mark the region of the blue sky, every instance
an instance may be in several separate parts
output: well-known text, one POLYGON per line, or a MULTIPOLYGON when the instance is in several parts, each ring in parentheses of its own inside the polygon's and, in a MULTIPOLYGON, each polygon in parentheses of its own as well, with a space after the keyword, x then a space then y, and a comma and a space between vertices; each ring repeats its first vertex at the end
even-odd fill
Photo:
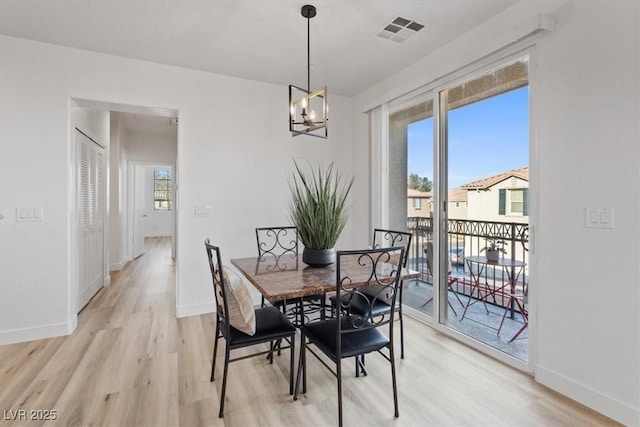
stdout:
MULTIPOLYGON (((524 87, 450 111, 448 119, 449 125, 449 188, 453 188, 472 181, 528 165, 529 135, 528 85, 524 87)), ((433 182, 433 117, 408 126, 408 173, 416 173, 421 176, 428 176, 433 182)))

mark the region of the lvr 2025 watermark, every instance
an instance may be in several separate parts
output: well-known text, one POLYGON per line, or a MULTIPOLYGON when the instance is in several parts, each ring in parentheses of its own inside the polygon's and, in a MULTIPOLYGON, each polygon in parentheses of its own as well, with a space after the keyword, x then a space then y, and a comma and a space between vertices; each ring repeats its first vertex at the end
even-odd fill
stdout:
POLYGON ((57 410, 30 410, 20 409, 18 410, 3 410, 3 420, 57 420, 57 410))

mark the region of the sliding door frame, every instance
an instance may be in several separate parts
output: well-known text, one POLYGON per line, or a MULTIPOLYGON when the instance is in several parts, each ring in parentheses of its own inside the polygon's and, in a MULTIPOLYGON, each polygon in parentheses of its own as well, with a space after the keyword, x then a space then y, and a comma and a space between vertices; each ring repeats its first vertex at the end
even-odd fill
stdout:
MULTIPOLYGON (((434 113, 434 149, 433 158, 437 160, 434 165, 433 186, 434 190, 434 254, 438 254, 434 269, 434 298, 433 317, 429 316, 407 307, 405 312, 410 313, 439 331, 458 340, 511 366, 527 372, 533 372, 537 357, 536 320, 537 294, 535 281, 538 276, 535 252, 535 241, 538 213, 538 154, 536 76, 536 59, 535 44, 531 43, 524 45, 519 43, 486 57, 414 90, 383 105, 379 118, 384 130, 380 136, 383 144, 372 143, 372 182, 387 183, 377 188, 388 190, 389 176, 388 165, 383 165, 379 162, 389 157, 379 153, 384 149, 389 150, 388 122, 391 108, 389 106, 407 105, 411 100, 432 97, 434 113), (529 313, 528 354, 526 363, 453 329, 446 325, 447 294, 447 274, 440 273, 448 270, 446 247, 447 243, 447 141, 447 116, 441 112, 446 110, 447 90, 473 78, 499 68, 512 61, 528 56, 529 116, 529 281, 528 309, 529 313)), ((372 197, 372 220, 375 216, 382 223, 388 222, 388 208, 373 203, 375 198, 380 203, 380 198, 372 197)))

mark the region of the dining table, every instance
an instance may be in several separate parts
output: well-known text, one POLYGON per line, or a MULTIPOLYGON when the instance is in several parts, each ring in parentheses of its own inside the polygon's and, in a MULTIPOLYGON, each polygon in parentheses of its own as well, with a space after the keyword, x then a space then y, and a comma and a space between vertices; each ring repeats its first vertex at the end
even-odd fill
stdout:
MULTIPOLYGON (((239 258, 231 259, 231 264, 268 300, 272 302, 285 300, 289 302, 301 302, 305 297, 315 295, 325 295, 336 291, 337 275, 336 271, 337 267, 336 263, 323 267, 311 267, 304 263, 301 255, 286 254, 279 256, 270 256, 239 258)), ((355 260, 349 260, 341 264, 341 276, 350 276, 351 280, 349 287, 353 288, 367 284, 371 274, 364 274, 364 270, 356 265, 355 260)), ((420 272, 402 268, 401 273, 401 280, 417 279, 421 276, 420 272)), ((379 263, 377 268, 384 269, 397 269, 398 256, 394 256, 386 263, 379 263)))

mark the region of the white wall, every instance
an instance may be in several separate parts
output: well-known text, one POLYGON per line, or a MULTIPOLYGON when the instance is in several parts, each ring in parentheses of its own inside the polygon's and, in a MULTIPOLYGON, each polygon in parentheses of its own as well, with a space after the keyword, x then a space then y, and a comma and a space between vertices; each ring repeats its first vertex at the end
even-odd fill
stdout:
POLYGON ((126 131, 123 141, 123 149, 127 151, 129 161, 142 161, 150 163, 165 164, 175 165, 177 153, 177 135, 158 133, 139 131, 126 131))
POLYGON ((109 147, 110 133, 110 120, 108 112, 94 109, 80 107, 76 105, 75 101, 71 99, 70 101, 71 125, 72 130, 77 127, 87 133, 105 147, 109 147))
POLYGON ((108 239, 109 249, 109 271, 116 271, 122 269, 127 260, 126 245, 126 183, 122 179, 123 172, 122 163, 126 167, 127 161, 126 154, 122 148, 121 140, 123 140, 124 130, 121 125, 112 115, 110 122, 111 133, 110 138, 109 184, 109 235, 108 239))
POLYGON ((367 149, 368 124, 357 113, 447 75, 518 39, 527 23, 533 22, 541 12, 551 11, 559 24, 556 30, 538 40, 532 61, 532 144, 530 193, 530 219, 535 231, 535 252, 532 256, 530 308, 530 343, 534 374, 538 381, 625 424, 640 425, 640 221, 639 76, 640 13, 638 0, 576 0, 567 5, 561 1, 521 2, 441 49, 358 96, 354 108, 359 122, 355 143, 360 151, 367 149), (584 211, 586 206, 615 208, 615 228, 605 230, 584 228, 584 211))
MULTIPOLYGON (((4 343, 63 334, 74 328, 69 306, 74 260, 70 253, 70 202, 69 198, 70 98, 179 110, 178 150, 177 269, 177 314, 181 316, 211 311, 214 307, 208 268, 202 242, 207 236, 223 248, 223 259, 255 255, 254 226, 288 223, 286 209, 288 197, 287 177, 292 169, 291 157, 335 161, 345 174, 352 175, 352 100, 333 94, 331 104, 332 115, 328 141, 302 136, 291 138, 286 120, 288 91, 286 87, 139 61, 2 36, 0 41, 0 114, 3 123, 0 132, 0 209, 6 218, 0 222, 0 342, 4 343), (20 206, 44 206, 45 220, 38 223, 15 223, 15 209, 20 206), (212 205, 212 218, 194 218, 195 205, 212 205)), ((354 194, 355 204, 361 208, 351 217, 363 217, 368 194, 354 194)), ((352 247, 351 228, 349 223, 337 247, 352 247)))
POLYGON ((39 97, 38 86, 12 87, 13 78, 21 78, 20 71, 6 68, 1 58, 0 101, 0 190, 0 210, 5 218, 0 223, 0 343, 39 338, 43 335, 62 335, 71 332, 75 326, 77 283, 68 279, 77 272, 66 262, 71 251, 70 235, 76 231, 69 228, 72 217, 73 195, 69 184, 73 179, 73 149, 74 127, 78 125, 102 143, 108 145, 109 135, 108 116, 100 112, 79 108, 67 98, 60 100, 59 111, 47 111, 44 103, 34 103, 34 108, 28 111, 22 108, 19 101, 23 97, 39 97), (40 207, 43 211, 43 220, 39 222, 16 222, 16 210, 20 207, 40 207), (56 150, 48 131, 42 131, 34 124, 39 121, 45 121, 55 126, 55 131, 64 137, 66 145, 56 150), (58 167, 51 169, 55 161, 58 167), (62 254, 63 258, 52 262, 62 254))
POLYGON ((536 184, 538 189, 538 227, 537 252, 540 289, 538 293, 538 339, 536 377, 542 382, 629 425, 640 425, 640 280, 638 265, 640 259, 639 230, 640 164, 638 117, 639 106, 638 51, 638 1, 594 2, 579 1, 557 14, 561 28, 541 43, 538 53, 538 145, 539 171, 536 184), (611 230, 588 229, 584 227, 585 208, 590 206, 615 208, 615 228, 611 230))

